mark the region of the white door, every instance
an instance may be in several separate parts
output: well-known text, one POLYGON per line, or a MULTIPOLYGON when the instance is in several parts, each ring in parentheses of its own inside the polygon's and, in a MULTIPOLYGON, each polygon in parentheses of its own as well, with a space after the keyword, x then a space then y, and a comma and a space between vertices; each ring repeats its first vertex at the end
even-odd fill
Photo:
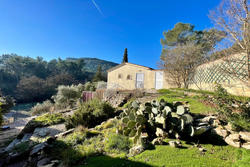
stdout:
POLYGON ((144 88, 144 74, 142 73, 136 73, 136 88, 144 88))
POLYGON ((156 72, 155 73, 155 89, 162 89, 163 87, 163 72, 162 71, 158 71, 156 72))

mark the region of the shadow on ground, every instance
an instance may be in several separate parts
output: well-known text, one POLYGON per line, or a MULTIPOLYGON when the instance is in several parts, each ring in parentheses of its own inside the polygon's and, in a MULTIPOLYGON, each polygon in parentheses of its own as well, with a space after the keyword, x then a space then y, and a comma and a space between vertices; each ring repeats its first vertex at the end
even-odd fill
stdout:
POLYGON ((209 131, 199 136, 194 138, 194 141, 196 141, 196 143, 203 144, 211 144, 217 146, 224 146, 228 145, 223 139, 222 137, 216 134, 212 134, 211 131, 209 131))
POLYGON ((56 140, 51 146, 48 150, 44 150, 46 154, 51 156, 49 157, 54 157, 54 158, 62 160, 65 166, 76 167, 151 167, 151 166, 144 163, 132 161, 125 158, 116 158, 101 154, 102 153, 97 153, 89 154, 87 158, 82 157, 81 153, 77 151, 62 141, 60 141, 56 140))
POLYGON ((109 157, 110 156, 101 155, 103 156, 92 157, 86 160, 86 164, 85 165, 77 166, 80 167, 153 167, 144 163, 133 161, 125 159, 109 157))

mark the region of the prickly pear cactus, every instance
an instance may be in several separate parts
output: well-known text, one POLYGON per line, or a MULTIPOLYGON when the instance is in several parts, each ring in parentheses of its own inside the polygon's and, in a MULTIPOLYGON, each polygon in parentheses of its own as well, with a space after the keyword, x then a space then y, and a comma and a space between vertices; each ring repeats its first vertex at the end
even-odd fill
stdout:
POLYGON ((210 128, 206 125, 197 123, 189 112, 190 111, 189 106, 187 102, 182 102, 178 101, 178 102, 169 103, 162 99, 160 100, 155 100, 141 104, 139 102, 135 101, 126 109, 119 115, 121 121, 121 125, 118 131, 122 134, 131 137, 134 141, 134 143, 138 143, 140 141, 146 141, 146 139, 153 139, 157 136, 156 129, 161 129, 165 133, 172 137, 179 138, 183 136, 187 136, 191 137, 195 135, 199 135, 203 133, 210 128))

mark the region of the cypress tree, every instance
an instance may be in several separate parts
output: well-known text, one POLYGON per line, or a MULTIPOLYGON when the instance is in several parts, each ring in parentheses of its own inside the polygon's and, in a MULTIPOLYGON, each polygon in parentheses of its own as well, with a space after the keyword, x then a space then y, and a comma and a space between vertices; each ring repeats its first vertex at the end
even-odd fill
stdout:
POLYGON ((102 75, 102 68, 100 64, 97 69, 97 71, 93 78, 93 80, 94 82, 101 81, 104 79, 102 75))
POLYGON ((128 62, 128 57, 127 48, 125 48, 123 59, 122 63, 128 62))

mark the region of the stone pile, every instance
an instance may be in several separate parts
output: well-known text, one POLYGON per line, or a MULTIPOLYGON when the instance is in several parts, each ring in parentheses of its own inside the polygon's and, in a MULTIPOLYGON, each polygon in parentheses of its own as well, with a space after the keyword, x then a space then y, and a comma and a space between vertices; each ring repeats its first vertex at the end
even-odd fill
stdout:
POLYGON ((226 126, 221 126, 221 125, 215 128, 214 128, 212 132, 222 137, 225 142, 230 145, 234 147, 241 148, 250 149, 250 132, 243 131, 237 132, 236 132, 232 130, 232 126, 229 124, 226 126))

